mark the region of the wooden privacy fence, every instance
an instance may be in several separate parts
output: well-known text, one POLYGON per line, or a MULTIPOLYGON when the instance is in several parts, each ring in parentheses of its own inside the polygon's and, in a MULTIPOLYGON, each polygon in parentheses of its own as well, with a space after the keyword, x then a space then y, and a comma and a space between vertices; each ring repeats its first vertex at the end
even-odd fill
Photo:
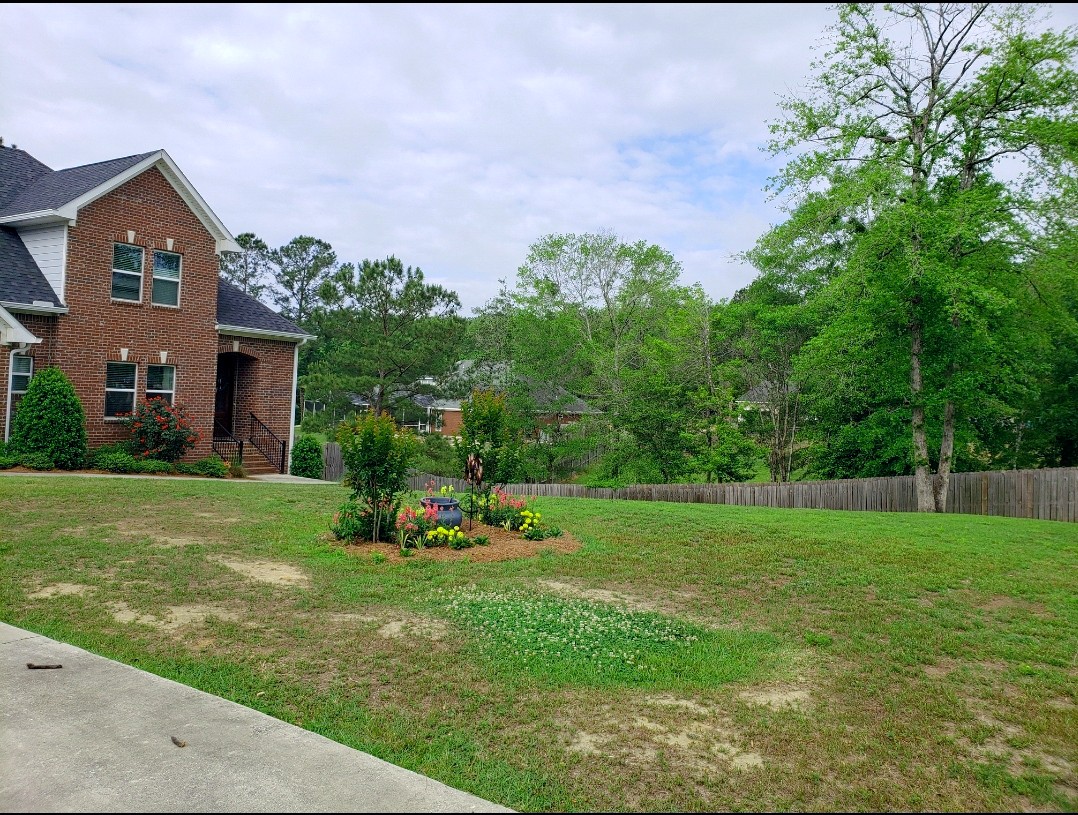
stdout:
MULTIPOLYGON (((593 498, 794 508, 911 512, 917 510, 912 476, 810 482, 636 485, 617 489, 587 487, 571 484, 508 484, 504 488, 511 493, 547 497, 593 498)), ((951 513, 1006 516, 1078 522, 1078 468, 996 471, 952 474, 949 483, 947 511, 951 513)), ((464 480, 417 474, 410 479, 410 487, 423 491, 432 479, 436 488, 449 484, 458 492, 467 491, 469 485, 464 480)))

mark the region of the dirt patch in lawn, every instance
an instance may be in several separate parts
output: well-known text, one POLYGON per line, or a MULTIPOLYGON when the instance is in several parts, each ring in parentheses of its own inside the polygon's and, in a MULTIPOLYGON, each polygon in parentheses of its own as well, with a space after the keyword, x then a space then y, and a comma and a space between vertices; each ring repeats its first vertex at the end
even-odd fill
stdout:
POLYGON ((223 558, 214 558, 215 562, 235 571, 252 580, 276 585, 297 586, 306 586, 309 582, 308 576, 296 567, 286 563, 270 561, 242 560, 235 560, 223 558))
POLYGON ((83 595, 94 590, 94 587, 84 585, 67 583, 57 583, 40 589, 27 595, 29 598, 38 599, 50 598, 60 596, 72 596, 83 595))
POLYGON ((766 688, 742 692, 739 697, 750 705, 757 707, 766 707, 777 710, 790 709, 803 709, 809 706, 811 699, 810 691, 802 687, 784 686, 766 688))
POLYGON ((537 541, 526 540, 519 532, 511 532, 502 528, 476 523, 470 536, 487 535, 490 544, 457 550, 444 546, 419 549, 409 558, 402 557, 400 548, 396 544, 363 542, 345 544, 345 550, 353 555, 369 557, 373 553, 380 553, 393 563, 412 559, 446 561, 467 560, 474 563, 502 561, 536 556, 545 551, 567 554, 578 551, 582 544, 573 536, 564 532, 561 536, 537 541))
POLYGON ((211 617, 227 621, 238 621, 241 615, 235 610, 221 605, 205 604, 196 604, 167 607, 162 614, 143 614, 132 609, 122 601, 113 601, 106 605, 115 620, 122 623, 132 623, 149 626, 162 631, 174 631, 184 626, 201 624, 211 617))
POLYGON ((211 537, 206 535, 180 534, 163 533, 159 528, 152 528, 138 521, 124 520, 115 524, 116 532, 125 538, 135 540, 147 539, 154 545, 170 548, 184 547, 191 545, 204 545, 218 543, 211 537))
POLYGON ((377 632, 383 639, 401 639, 411 636, 432 640, 441 640, 448 632, 448 625, 444 622, 433 618, 417 616, 406 620, 391 620, 380 627, 377 632))

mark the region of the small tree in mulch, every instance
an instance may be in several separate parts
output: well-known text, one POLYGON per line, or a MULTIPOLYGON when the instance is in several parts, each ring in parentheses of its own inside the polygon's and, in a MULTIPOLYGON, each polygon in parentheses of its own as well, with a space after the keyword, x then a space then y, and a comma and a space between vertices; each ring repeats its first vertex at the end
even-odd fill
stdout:
POLYGON ((420 450, 420 444, 412 432, 399 429, 391 416, 384 412, 380 414, 367 413, 358 415, 338 426, 337 437, 346 471, 344 483, 353 490, 351 500, 342 507, 335 518, 334 531, 338 538, 346 539, 361 538, 374 541, 391 539, 395 534, 394 524, 403 494, 408 491, 408 473, 420 450))
POLYGON ((38 372, 31 380, 13 420, 9 452, 39 469, 75 469, 83 465, 87 451, 87 437, 83 407, 69 379, 58 367, 46 367, 38 372))
POLYGON ((183 406, 170 404, 165 398, 156 397, 138 403, 133 412, 124 419, 124 423, 131 433, 130 446, 135 457, 150 458, 168 462, 178 461, 200 439, 200 434, 193 429, 192 422, 183 406))

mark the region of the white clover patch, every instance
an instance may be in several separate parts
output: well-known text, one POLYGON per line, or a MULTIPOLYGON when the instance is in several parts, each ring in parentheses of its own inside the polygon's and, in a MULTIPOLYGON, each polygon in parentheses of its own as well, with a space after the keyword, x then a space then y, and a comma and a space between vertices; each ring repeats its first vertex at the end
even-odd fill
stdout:
POLYGON ((633 681, 636 677, 644 679, 657 670, 656 664, 676 656, 675 652, 693 648, 702 633, 697 627, 655 614, 587 600, 510 592, 488 591, 467 588, 448 594, 448 613, 464 622, 486 644, 498 647, 532 668, 551 669, 559 663, 571 672, 581 669, 606 679, 633 681))

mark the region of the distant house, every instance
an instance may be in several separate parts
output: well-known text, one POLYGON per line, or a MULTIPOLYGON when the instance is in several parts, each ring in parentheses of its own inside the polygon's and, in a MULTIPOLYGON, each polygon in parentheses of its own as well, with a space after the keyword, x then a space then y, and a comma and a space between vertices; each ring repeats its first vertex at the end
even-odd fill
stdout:
POLYGON ((230 458, 242 448, 248 469, 286 471, 292 444, 298 347, 310 337, 305 331, 218 277, 220 252, 240 250, 233 237, 164 149, 55 171, 20 149, 0 146, 0 402, 5 440, 10 434, 11 420, 34 373, 46 366, 59 366, 71 380, 84 408, 91 447, 119 441, 127 436, 121 420, 141 399, 160 398, 186 406, 201 437, 189 455, 199 458, 217 450, 230 458))

